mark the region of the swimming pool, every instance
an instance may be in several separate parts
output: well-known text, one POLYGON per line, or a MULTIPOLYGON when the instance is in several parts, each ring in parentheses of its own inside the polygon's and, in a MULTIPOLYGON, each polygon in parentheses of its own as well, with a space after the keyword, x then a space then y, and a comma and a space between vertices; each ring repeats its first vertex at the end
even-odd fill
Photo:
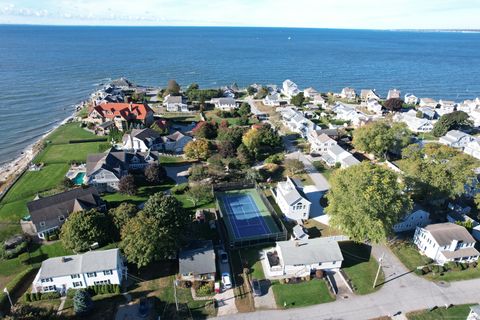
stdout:
POLYGON ((75 185, 82 185, 84 181, 85 173, 86 172, 79 172, 72 180, 75 185))

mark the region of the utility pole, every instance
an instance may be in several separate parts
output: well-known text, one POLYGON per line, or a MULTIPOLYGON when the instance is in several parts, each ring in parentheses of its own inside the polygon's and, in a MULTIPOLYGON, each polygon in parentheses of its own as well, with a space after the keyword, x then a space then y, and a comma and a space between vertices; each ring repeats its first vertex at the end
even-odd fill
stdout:
POLYGON ((375 288, 381 268, 383 259, 384 259, 385 253, 386 252, 384 252, 379 260, 379 264, 375 279, 374 281, 373 288, 375 288))
POLYGON ((4 291, 4 294, 5 292, 7 296, 10 303, 11 309, 13 306, 13 305, 8 289, 5 287, 3 291, 4 291))
POLYGON ((179 311, 178 302, 176 290, 176 280, 173 281, 174 291, 174 295, 176 307, 177 312, 179 311))

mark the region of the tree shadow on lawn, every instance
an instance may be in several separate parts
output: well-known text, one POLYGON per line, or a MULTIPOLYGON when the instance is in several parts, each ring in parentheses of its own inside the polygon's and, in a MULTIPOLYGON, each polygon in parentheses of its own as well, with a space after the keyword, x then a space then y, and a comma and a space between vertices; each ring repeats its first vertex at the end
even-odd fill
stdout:
POLYGON ((368 262, 370 260, 372 248, 371 246, 363 243, 358 243, 351 241, 343 241, 338 243, 343 254, 344 260, 342 263, 342 268, 348 268, 364 262, 368 262))

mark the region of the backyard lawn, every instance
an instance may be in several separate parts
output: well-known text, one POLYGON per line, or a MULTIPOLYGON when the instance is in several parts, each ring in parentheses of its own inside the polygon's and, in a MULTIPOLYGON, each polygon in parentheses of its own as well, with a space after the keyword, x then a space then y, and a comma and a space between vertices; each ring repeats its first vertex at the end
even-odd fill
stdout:
POLYGON ((384 282, 384 276, 383 271, 381 271, 378 279, 376 288, 372 288, 378 267, 378 263, 371 254, 371 247, 365 244, 357 243, 350 241, 339 242, 339 243, 344 259, 342 264, 342 268, 345 272, 352 283, 356 294, 362 295, 371 293, 379 289, 381 284, 384 282))
POLYGON ((261 263, 260 258, 261 251, 265 248, 272 247, 271 243, 270 245, 262 246, 239 250, 239 253, 242 259, 246 264, 250 270, 250 274, 251 278, 260 280, 265 279, 263 268, 261 263))
POLYGON ((423 266, 429 263, 430 259, 426 256, 422 256, 418 251, 417 247, 413 243, 407 242, 396 242, 390 246, 392 251, 406 267, 410 270, 415 270, 419 266, 423 266))
POLYGON ((63 144, 52 144, 47 146, 35 159, 34 163, 43 163, 47 164, 58 163, 67 163, 75 161, 81 163, 87 162, 86 161, 88 154, 97 153, 105 151, 99 149, 105 142, 87 142, 85 143, 63 144))
POLYGON ((314 161, 312 164, 317 170, 318 171, 324 176, 327 181, 330 181, 332 174, 338 170, 338 169, 333 167, 333 168, 328 167, 326 164, 321 161, 314 161))
POLYGON ((98 139, 99 137, 92 133, 87 131, 79 126, 81 125, 76 122, 71 122, 73 123, 68 123, 61 126, 52 132, 52 133, 45 139, 53 144, 68 144, 70 140, 91 139, 98 139))
POLYGON ((316 279, 311 280, 294 284, 281 284, 277 282, 272 283, 272 288, 278 308, 290 308, 301 307, 334 301, 335 299, 331 294, 325 281, 316 279))
POLYGON ((305 221, 304 226, 307 230, 308 234, 310 238, 323 237, 335 236, 342 235, 342 232, 330 226, 321 223, 313 219, 312 219, 305 221))
POLYGON ((470 311, 470 304, 466 304, 468 305, 463 305, 453 306, 447 309, 443 307, 438 308, 432 311, 427 310, 417 311, 411 312, 406 315, 409 320, 452 320, 457 319, 462 320, 466 319, 470 311))

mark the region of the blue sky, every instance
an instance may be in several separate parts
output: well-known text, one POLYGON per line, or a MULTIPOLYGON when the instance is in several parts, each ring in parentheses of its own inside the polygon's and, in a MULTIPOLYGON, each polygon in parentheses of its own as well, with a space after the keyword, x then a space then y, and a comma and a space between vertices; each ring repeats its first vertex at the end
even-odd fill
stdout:
POLYGON ((0 23, 17 24, 101 25, 116 25, 231 26, 307 27, 324 28, 407 29, 480 29, 480 0, 176 0, 0 0, 0 23))

